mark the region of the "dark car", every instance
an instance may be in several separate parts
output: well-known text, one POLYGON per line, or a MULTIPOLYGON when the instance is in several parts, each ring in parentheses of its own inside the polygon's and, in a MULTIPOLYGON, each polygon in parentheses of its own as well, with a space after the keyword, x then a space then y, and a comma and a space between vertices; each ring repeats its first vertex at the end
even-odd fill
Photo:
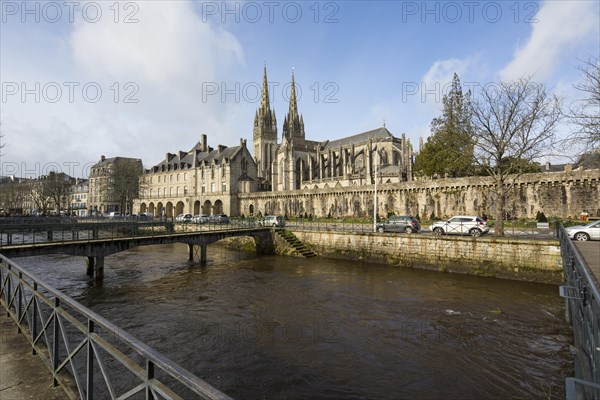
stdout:
POLYGON ((209 217, 209 223, 218 223, 225 224, 229 223, 229 217, 225 214, 214 214, 209 217))
POLYGON ((419 232, 421 228, 419 221, 415 217, 409 216, 393 216, 382 222, 376 224, 376 230, 381 233, 386 232, 399 232, 412 233, 419 232))

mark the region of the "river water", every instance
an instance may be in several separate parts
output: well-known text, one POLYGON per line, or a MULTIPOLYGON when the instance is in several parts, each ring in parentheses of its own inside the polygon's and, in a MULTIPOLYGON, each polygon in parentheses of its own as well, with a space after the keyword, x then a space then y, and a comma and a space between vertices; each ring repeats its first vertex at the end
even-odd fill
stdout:
POLYGON ((102 315, 229 395, 239 399, 564 399, 564 377, 573 375, 570 327, 563 321, 564 307, 556 286, 399 268, 382 265, 327 259, 305 259, 275 256, 258 256, 213 245, 208 248, 208 266, 201 267, 187 263, 187 249, 183 244, 144 247, 106 257, 104 282, 100 284, 86 276, 84 258, 59 255, 25 258, 16 261, 49 283, 102 315))

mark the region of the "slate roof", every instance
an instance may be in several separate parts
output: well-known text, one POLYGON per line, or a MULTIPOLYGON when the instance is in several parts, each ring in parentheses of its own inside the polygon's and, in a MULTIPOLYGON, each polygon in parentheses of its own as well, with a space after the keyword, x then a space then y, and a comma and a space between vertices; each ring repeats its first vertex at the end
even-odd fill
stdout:
POLYGON ((116 156, 118 157, 105 158, 105 160, 104 161, 100 161, 93 165, 91 168, 96 168, 104 166, 107 166, 119 160, 137 161, 141 162, 141 160, 136 158, 122 157, 120 157, 116 156))
POLYGON ((385 127, 381 127, 376 129, 364 132, 354 135, 339 139, 326 142, 324 147, 326 149, 336 149, 340 147, 344 147, 349 146, 353 144, 357 144, 366 142, 370 138, 376 141, 379 140, 389 138, 395 138, 385 127))
MULTIPOLYGON (((209 152, 202 152, 198 153, 198 163, 204 162, 209 164, 215 161, 220 165, 224 159, 231 159, 240 150, 242 146, 237 146, 224 148, 219 152, 218 147, 217 149, 213 149, 209 152)), ((185 164, 194 167, 194 152, 202 147, 199 141, 194 147, 182 157, 178 154, 172 154, 169 160, 165 159, 154 167, 159 167, 164 165, 185 164)))

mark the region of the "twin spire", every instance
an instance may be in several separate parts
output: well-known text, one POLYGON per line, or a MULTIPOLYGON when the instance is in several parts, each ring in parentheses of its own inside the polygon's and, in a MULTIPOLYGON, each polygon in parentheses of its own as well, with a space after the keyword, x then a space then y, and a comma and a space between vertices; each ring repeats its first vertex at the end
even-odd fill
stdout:
MULTIPOLYGON (((283 130, 283 137, 288 139, 297 138, 304 139, 305 137, 303 117, 298 113, 297 100, 295 85, 294 71, 292 69, 292 78, 290 92, 289 111, 284 119, 283 130)), ((256 114, 254 126, 257 127, 261 126, 265 128, 277 131, 275 112, 271 110, 269 100, 267 74, 265 64, 263 74, 263 84, 261 98, 261 104, 256 114)))

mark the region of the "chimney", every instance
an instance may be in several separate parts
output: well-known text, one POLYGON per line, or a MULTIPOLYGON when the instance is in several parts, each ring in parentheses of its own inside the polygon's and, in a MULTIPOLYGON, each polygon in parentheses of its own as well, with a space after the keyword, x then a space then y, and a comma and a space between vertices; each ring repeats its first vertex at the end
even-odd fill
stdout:
POLYGON ((246 140, 242 138, 240 138, 240 145, 241 147, 245 147, 246 145, 246 140))
POLYGON ((101 155, 101 162, 104 162, 105 160, 105 156, 103 155, 101 155))
POLYGON ((224 149, 228 148, 226 146, 222 145, 218 145, 218 153, 221 153, 224 149))
POLYGON ((207 138, 206 134, 202 134, 201 137, 201 149, 199 149, 203 152, 206 152, 208 148, 207 145, 207 138))

